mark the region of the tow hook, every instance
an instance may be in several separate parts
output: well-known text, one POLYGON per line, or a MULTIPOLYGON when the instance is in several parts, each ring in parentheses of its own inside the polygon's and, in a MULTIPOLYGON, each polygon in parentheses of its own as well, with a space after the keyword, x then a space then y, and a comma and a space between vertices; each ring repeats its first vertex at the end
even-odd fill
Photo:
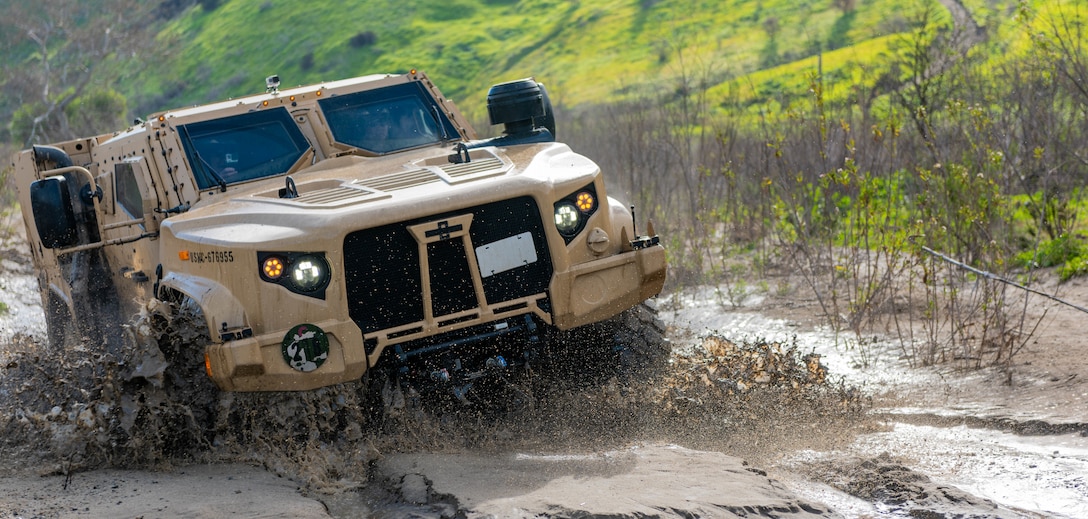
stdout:
POLYGON ((438 382, 447 383, 451 381, 451 377, 447 369, 443 368, 442 369, 434 371, 430 374, 431 380, 438 382))
POLYGON ((501 356, 496 356, 491 358, 487 359, 485 366, 489 368, 498 369, 505 369, 508 365, 507 361, 501 356))
POLYGON ((476 380, 493 375, 497 372, 504 370, 510 366, 508 362, 501 354, 485 359, 483 369, 466 373, 461 371, 462 365, 460 359, 456 359, 453 364, 453 374, 449 368, 442 368, 430 372, 430 379, 438 384, 450 384, 449 388, 456 399, 467 405, 472 403, 469 398, 469 394, 476 380))

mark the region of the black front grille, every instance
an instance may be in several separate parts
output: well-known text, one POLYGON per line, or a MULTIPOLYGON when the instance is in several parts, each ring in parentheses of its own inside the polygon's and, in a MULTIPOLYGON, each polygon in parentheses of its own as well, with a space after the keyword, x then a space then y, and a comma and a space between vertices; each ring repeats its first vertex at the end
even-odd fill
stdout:
POLYGON ((471 213, 473 217, 470 229, 472 248, 466 249, 461 237, 427 244, 432 290, 432 309, 437 317, 475 308, 477 304, 466 254, 474 254, 474 248, 527 232, 531 232, 536 250, 536 262, 483 278, 483 286, 488 303, 493 306, 505 301, 545 292, 551 279, 552 269, 539 210, 532 197, 514 199, 354 232, 345 237, 344 248, 346 286, 350 316, 365 334, 423 320, 422 282, 418 244, 409 231, 410 226, 471 213))
POLYGON ((428 249, 433 307, 433 311, 436 316, 447 315, 477 307, 477 300, 462 239, 457 238, 428 244, 428 249))

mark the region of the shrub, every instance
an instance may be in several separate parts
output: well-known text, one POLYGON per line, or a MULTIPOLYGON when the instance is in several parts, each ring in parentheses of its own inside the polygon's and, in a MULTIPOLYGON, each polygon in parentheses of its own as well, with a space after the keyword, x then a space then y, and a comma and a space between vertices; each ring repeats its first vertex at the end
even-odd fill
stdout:
POLYGON ((350 38, 349 43, 353 48, 361 48, 373 45, 377 42, 377 35, 372 31, 362 31, 350 38))
POLYGON ((1077 238, 1066 234, 1055 239, 1044 241, 1034 250, 1024 251, 1016 255, 1015 260, 1017 264, 1027 268, 1043 268, 1066 264, 1071 261, 1077 259, 1085 261, 1080 257, 1088 253, 1088 248, 1077 238))
POLYGON ((1079 256, 1072 258, 1059 269, 1059 277, 1061 281, 1066 281, 1074 277, 1088 274, 1088 257, 1082 256, 1079 256))

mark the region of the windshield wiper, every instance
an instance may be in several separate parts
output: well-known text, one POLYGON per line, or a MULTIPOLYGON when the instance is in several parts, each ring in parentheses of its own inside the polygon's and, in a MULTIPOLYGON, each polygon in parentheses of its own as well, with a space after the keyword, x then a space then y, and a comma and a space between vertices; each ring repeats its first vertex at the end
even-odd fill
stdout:
POLYGON ((221 192, 226 192, 227 188, 227 184, 214 167, 203 158, 199 152, 196 152, 195 155, 202 165, 204 165, 206 170, 210 173, 219 186, 221 192))
POLYGON ((446 128, 441 119, 441 118, 438 106, 434 104, 431 104, 431 114, 441 131, 443 141, 447 141, 451 139, 450 138, 446 128))

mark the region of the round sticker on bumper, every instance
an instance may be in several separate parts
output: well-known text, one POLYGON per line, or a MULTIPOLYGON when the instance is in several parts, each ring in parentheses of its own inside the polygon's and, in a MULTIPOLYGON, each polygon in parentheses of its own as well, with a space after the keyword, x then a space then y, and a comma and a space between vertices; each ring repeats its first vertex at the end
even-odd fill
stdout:
POLYGON ((282 353, 285 360, 292 368, 304 372, 310 372, 315 370, 323 364, 328 357, 329 349, 328 337, 324 331, 312 324, 300 324, 288 331, 282 342, 282 353))

